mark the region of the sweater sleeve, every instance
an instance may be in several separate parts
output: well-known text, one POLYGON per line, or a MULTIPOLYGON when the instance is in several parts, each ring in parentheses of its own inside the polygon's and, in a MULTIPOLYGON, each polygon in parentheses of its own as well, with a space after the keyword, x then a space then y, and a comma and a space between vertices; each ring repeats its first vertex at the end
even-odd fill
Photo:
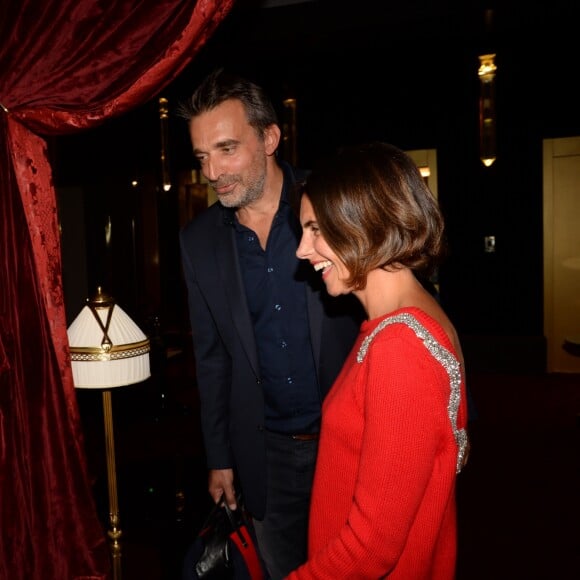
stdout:
MULTIPOLYGON (((418 512, 426 500, 426 493, 435 477, 443 487, 453 486, 455 472, 454 453, 441 454, 451 435, 447 407, 449 396, 449 379, 445 370, 433 357, 412 331, 403 325, 398 325, 377 335, 369 349, 359 376, 362 382, 359 393, 364 419, 359 464, 354 493, 347 520, 337 536, 318 552, 310 555, 308 561, 289 576, 291 580, 342 578, 379 578, 393 570, 402 554, 418 512)), ((447 501, 450 489, 442 489, 439 495, 442 502, 447 501)), ((318 533, 312 521, 311 533, 318 533)))

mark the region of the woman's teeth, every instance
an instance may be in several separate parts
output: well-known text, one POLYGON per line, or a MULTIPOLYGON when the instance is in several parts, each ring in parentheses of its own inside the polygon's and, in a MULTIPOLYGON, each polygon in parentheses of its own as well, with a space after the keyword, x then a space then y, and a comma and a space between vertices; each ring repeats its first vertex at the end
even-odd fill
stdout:
POLYGON ((319 262, 314 265, 314 267, 315 271, 319 271, 323 269, 332 265, 332 262, 330 261, 326 261, 322 262, 319 262))

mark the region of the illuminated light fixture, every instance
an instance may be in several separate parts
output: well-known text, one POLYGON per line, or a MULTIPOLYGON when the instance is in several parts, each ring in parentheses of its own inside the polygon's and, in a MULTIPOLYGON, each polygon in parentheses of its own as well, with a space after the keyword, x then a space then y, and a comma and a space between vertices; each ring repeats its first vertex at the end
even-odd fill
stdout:
POLYGON ((283 138, 284 156, 287 161, 294 165, 298 164, 297 163, 297 99, 290 97, 283 100, 284 111, 283 134, 283 138))
POLYGON ((420 168, 419 166, 420 173, 423 178, 426 178, 430 176, 431 172, 430 173, 430 168, 426 166, 421 166, 420 168))
POLYGON ((161 154, 160 158, 161 162, 161 169, 162 187, 165 192, 169 191, 172 186, 170 177, 168 156, 169 144, 169 129, 168 125, 169 119, 169 115, 168 100, 162 96, 159 100, 160 128, 161 138, 161 154))
POLYGON ((109 502, 109 518, 110 528, 108 532, 113 563, 114 580, 121 580, 121 534, 118 504, 111 389, 144 381, 151 376, 149 355, 150 341, 125 312, 107 295, 99 287, 95 296, 87 301, 86 305, 69 327, 67 331, 71 356, 71 364, 75 388, 92 389, 102 389, 102 393, 109 502))
POLYGON ((494 61, 496 54, 486 54, 479 56, 480 65, 478 70, 478 74, 480 81, 479 117, 480 158, 485 167, 489 167, 496 161, 496 117, 495 94, 495 79, 497 68, 494 61))

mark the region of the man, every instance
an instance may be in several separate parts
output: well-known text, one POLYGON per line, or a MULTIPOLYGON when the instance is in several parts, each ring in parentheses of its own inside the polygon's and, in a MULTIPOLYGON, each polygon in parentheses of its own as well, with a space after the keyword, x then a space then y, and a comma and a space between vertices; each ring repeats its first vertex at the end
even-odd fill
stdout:
POLYGON ((306 535, 311 486, 317 450, 321 404, 348 353, 357 334, 362 315, 359 306, 348 298, 335 302, 323 291, 320 276, 294 256, 302 233, 295 211, 302 174, 276 157, 281 135, 274 107, 262 89, 253 83, 219 70, 208 76, 179 112, 188 122, 193 151, 203 174, 216 192, 218 201, 184 227, 180 234, 183 265, 187 287, 205 448, 209 472, 208 491, 216 503, 223 496, 232 509, 236 504, 235 493, 241 490, 245 506, 253 518, 260 553, 272 580, 282 578, 306 559, 306 535))

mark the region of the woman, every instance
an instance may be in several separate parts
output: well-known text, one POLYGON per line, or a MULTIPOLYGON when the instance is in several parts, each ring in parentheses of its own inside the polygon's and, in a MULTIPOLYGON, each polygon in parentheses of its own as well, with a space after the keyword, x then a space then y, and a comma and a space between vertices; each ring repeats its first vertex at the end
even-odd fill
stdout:
POLYGON ((417 279, 434 268, 443 249, 443 220, 438 206, 415 165, 404 152, 388 144, 376 143, 343 149, 310 174, 301 202, 300 216, 303 232, 296 256, 309 261, 321 275, 331 296, 354 293, 368 314, 353 349, 323 405, 321 436, 310 512, 308 561, 288 576, 290 580, 309 579, 397 578, 406 580, 454 578, 456 555, 456 521, 455 480, 467 457, 467 414, 462 355, 457 333, 442 308, 417 279))

